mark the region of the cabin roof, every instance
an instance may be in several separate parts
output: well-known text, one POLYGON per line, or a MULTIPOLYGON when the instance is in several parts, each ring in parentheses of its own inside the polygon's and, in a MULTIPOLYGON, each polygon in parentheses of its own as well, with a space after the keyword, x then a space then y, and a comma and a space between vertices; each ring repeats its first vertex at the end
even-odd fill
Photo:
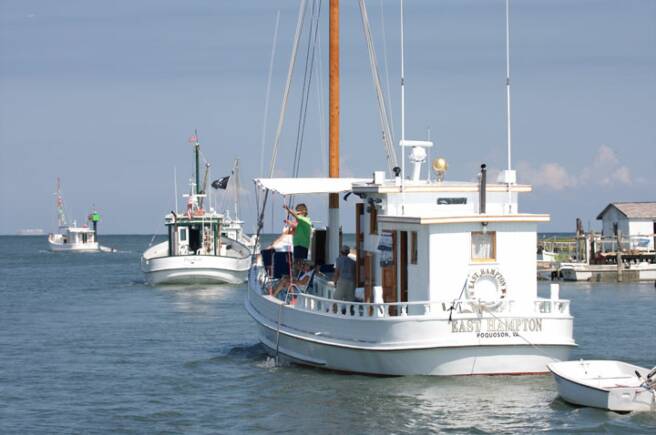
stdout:
MULTIPOLYGON (((371 178, 318 178, 255 178, 254 182, 258 188, 278 193, 282 195, 334 193, 348 192, 352 191, 366 193, 401 193, 401 187, 393 180, 386 180, 381 184, 374 184, 371 178)), ((434 182, 404 180, 403 190, 408 193, 417 192, 478 192, 479 184, 475 182, 458 182, 454 181, 434 182)), ((508 192, 508 185, 504 184, 488 183, 485 191, 492 192, 508 192)), ((510 186, 510 192, 531 192, 533 188, 529 185, 514 184, 510 186)))
POLYGON ((282 195, 336 193, 351 191, 354 183, 357 183, 369 181, 369 179, 357 178, 334 178, 317 177, 313 178, 257 178, 253 180, 260 189, 267 190, 278 193, 282 195))
POLYGON ((92 233, 95 231, 94 230, 88 227, 68 227, 68 229, 67 230, 72 233, 92 233))
POLYGON ((651 219, 656 220, 656 202, 615 202, 607 205, 597 217, 598 220, 602 220, 607 211, 612 207, 616 208, 620 213, 629 219, 651 219))
POLYGON ((224 218, 224 215, 214 212, 207 212, 201 215, 192 215, 191 217, 185 213, 178 213, 175 217, 170 213, 165 216, 165 225, 175 225, 184 226, 192 224, 203 223, 222 222, 224 218))
POLYGON ((420 225, 433 224, 481 223, 488 222, 506 223, 525 222, 541 223, 550 221, 550 216, 547 214, 516 214, 500 215, 478 214, 471 215, 451 216, 379 216, 379 221, 385 223, 416 224, 420 225))
MULTIPOLYGON (((407 193, 432 192, 456 192, 460 193, 473 192, 478 192, 479 188, 479 183, 473 182, 458 182, 454 181, 432 182, 414 182, 406 180, 403 187, 403 191, 407 193)), ((370 182, 364 183, 358 183, 353 185, 353 192, 376 193, 401 193, 401 186, 389 181, 383 184, 375 184, 370 182)), ((486 188, 486 192, 504 192, 508 191, 508 184, 487 183, 486 188)), ((515 184, 510 186, 510 192, 531 192, 533 188, 529 185, 515 184)))

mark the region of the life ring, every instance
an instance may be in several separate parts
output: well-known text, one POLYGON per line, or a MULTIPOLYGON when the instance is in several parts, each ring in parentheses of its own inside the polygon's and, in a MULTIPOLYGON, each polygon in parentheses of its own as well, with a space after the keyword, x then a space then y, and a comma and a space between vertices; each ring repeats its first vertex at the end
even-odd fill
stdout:
POLYGON ((466 290, 467 299, 474 301, 478 305, 483 308, 490 309, 498 307, 506 297, 507 293, 507 287, 505 278, 497 268, 483 268, 474 272, 470 273, 467 279, 466 290))

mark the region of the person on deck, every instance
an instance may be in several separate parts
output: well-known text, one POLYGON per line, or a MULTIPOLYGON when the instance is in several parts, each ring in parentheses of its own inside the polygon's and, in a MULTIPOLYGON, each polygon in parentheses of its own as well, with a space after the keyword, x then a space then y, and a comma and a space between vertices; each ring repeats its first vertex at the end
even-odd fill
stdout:
POLYGON ((300 270, 302 262, 308 258, 308 253, 312 230, 312 222, 308 215, 308 210, 305 204, 300 203, 295 207, 295 211, 291 210, 286 204, 284 207, 288 213, 292 215, 296 222, 293 238, 293 253, 294 261, 298 269, 300 270))
POLYGON ((336 284, 336 289, 333 297, 338 300, 354 301, 355 295, 355 269, 356 265, 354 260, 349 257, 350 248, 345 244, 340 250, 340 254, 336 261, 335 266, 334 281, 336 284))
POLYGON ((273 296, 277 297, 279 293, 283 290, 288 289, 292 285, 296 286, 302 293, 306 291, 315 272, 312 270, 313 266, 310 262, 306 261, 303 265, 303 270, 299 274, 297 278, 290 281, 289 276, 285 276, 281 279, 276 287, 273 292, 273 296))

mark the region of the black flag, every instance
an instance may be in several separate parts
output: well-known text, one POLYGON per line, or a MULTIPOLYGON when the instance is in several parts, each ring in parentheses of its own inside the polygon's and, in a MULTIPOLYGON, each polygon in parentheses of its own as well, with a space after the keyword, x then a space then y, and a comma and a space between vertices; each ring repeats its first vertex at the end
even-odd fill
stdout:
POLYGON ((230 176, 227 176, 216 180, 211 183, 211 186, 215 189, 226 189, 227 187, 230 176))

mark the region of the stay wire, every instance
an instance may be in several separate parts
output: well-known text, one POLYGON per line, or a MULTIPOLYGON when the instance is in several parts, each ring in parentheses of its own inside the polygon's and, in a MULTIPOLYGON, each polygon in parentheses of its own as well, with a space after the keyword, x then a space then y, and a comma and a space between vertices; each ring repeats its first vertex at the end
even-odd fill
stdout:
POLYGON ((311 22, 308 34, 308 41, 302 91, 301 104, 299 115, 299 122, 297 131, 296 146, 293 164, 293 176, 298 177, 303 146, 305 129, 307 117, 311 87, 318 34, 319 19, 321 11, 321 0, 315 0, 312 5, 311 18, 311 22))
MULTIPOLYGON (((300 169, 300 165, 304 139, 305 128, 307 117, 313 72, 317 41, 319 30, 319 20, 321 12, 321 0, 314 0, 312 4, 311 18, 308 35, 308 43, 307 47, 301 98, 301 105, 299 111, 299 121, 297 131, 296 144, 293 162, 292 177, 298 177, 300 169)), ((288 207, 292 207, 294 196, 290 195, 288 198, 288 207)))

